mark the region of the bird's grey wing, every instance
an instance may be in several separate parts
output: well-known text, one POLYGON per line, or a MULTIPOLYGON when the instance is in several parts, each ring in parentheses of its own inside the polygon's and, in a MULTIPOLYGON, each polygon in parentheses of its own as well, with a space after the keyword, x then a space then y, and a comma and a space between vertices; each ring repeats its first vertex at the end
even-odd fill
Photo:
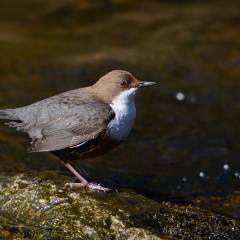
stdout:
POLYGON ((67 113, 65 112, 63 116, 60 116, 50 121, 42 127, 41 132, 42 138, 34 141, 33 145, 28 150, 28 152, 53 151, 62 149, 67 148, 73 148, 80 145, 85 143, 92 139, 96 138, 102 131, 106 130, 108 124, 114 117, 114 112, 108 104, 100 103, 93 103, 82 104, 78 106, 71 108, 67 113))
POLYGON ((13 109, 0 110, 0 119, 5 119, 11 121, 6 124, 11 127, 15 127, 19 131, 27 132, 34 141, 42 138, 42 131, 43 127, 53 121, 60 116, 71 116, 72 112, 72 109, 83 104, 89 103, 93 101, 92 97, 85 93, 87 88, 73 90, 57 95, 51 97, 37 102, 27 106, 13 109))

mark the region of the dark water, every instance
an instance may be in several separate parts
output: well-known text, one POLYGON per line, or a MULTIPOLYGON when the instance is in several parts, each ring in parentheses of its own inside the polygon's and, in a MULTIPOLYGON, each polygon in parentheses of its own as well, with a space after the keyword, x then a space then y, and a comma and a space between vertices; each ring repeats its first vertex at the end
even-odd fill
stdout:
MULTIPOLYGON (((0 108, 8 108, 22 106, 61 92, 91 84, 108 71, 115 69, 128 70, 140 80, 157 81, 157 86, 140 90, 136 99, 137 111, 137 118, 132 132, 125 143, 105 156, 82 162, 83 166, 91 173, 107 180, 121 183, 158 200, 177 199, 182 198, 204 207, 236 218, 240 218, 240 167, 239 163, 240 153, 240 54, 240 25, 239 1, 130 1, 79 1, 33 1, 23 0, 15 2, 4 0, 0 2, 0 18, 0 108)), ((1 158, 0 165, 1 171, 57 170, 62 169, 59 161, 49 154, 25 154, 28 143, 27 137, 1 124, 0 130, 1 158)))

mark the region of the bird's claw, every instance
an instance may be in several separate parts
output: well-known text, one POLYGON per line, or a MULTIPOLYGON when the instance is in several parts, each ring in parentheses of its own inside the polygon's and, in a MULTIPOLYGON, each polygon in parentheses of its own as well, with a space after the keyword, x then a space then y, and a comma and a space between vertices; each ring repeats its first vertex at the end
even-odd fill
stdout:
POLYGON ((107 192, 111 190, 110 188, 103 187, 99 184, 95 183, 85 183, 87 184, 83 183, 66 183, 65 186, 70 186, 71 188, 74 187, 84 187, 94 190, 100 191, 107 192))

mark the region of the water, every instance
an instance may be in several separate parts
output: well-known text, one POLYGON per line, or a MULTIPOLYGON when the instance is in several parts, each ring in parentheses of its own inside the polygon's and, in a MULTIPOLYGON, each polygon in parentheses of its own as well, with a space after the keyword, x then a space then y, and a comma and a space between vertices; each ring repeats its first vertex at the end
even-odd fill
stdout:
MULTIPOLYGON (((157 200, 181 198, 192 201, 196 204, 239 219, 240 155, 239 119, 240 97, 239 93, 240 85, 240 31, 239 26, 240 18, 238 1, 198 1, 194 2, 182 1, 146 1, 127 3, 123 1, 83 1, 79 3, 75 1, 47 2, 22 0, 14 3, 14 12, 10 1, 1 1, 0 6, 2 10, 0 29, 0 90, 1 94, 0 103, 1 108, 7 108, 23 106, 61 92, 91 84, 107 72, 114 69, 123 69, 129 71, 142 81, 156 81, 157 85, 147 89, 140 89, 136 100, 137 116, 133 130, 125 143, 110 153, 97 159, 91 159, 80 163, 92 174, 102 176, 107 180, 118 182, 157 200)), ((1 123, 0 130, 1 157, 0 168, 6 172, 12 172, 36 170, 57 170, 62 169, 59 161, 49 154, 26 154, 25 150, 29 143, 25 135, 8 128, 1 123)))

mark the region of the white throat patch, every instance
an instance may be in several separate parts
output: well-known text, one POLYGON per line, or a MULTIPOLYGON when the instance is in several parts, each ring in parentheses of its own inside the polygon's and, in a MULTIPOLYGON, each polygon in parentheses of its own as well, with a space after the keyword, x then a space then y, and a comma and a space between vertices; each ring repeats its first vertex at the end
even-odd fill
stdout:
POLYGON ((118 141, 124 140, 127 136, 131 130, 136 116, 135 99, 136 93, 138 88, 132 88, 130 89, 125 91, 119 94, 113 101, 110 105, 114 112, 115 112, 115 116, 113 120, 110 122, 108 126, 110 130, 110 137, 115 140, 118 141))

